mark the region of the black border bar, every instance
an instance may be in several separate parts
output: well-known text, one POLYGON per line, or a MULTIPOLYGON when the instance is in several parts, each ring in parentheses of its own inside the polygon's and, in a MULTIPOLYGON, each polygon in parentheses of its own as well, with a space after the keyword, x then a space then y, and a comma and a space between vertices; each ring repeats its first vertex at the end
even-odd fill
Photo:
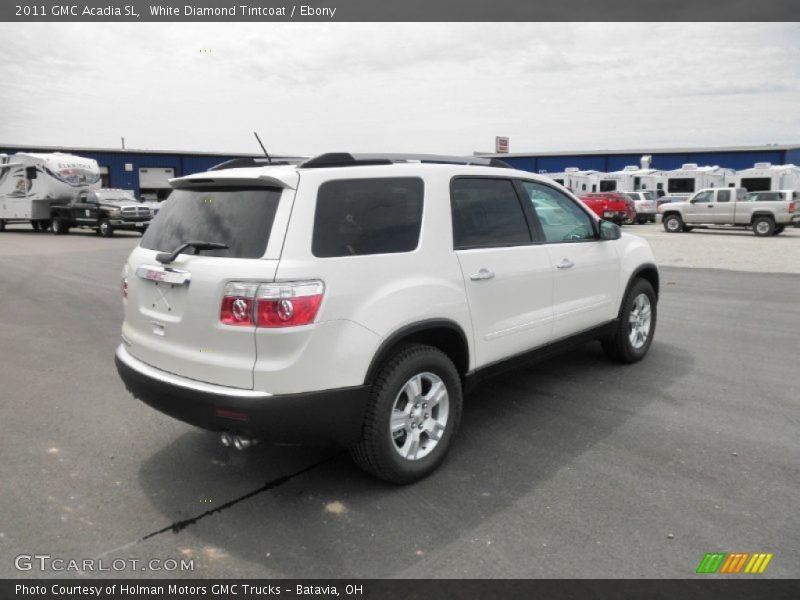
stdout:
POLYGON ((257 580, 168 579, 160 580, 68 579, 0 580, 0 598, 7 600, 22 598, 36 598, 40 600, 68 600, 92 598, 103 600, 205 599, 224 600, 242 600, 271 598, 313 600, 331 599, 404 600, 431 600, 445 598, 456 600, 527 600, 538 598, 549 600, 573 599, 658 600, 751 600, 755 599, 794 600, 800 596, 800 579, 756 579, 752 577, 719 578, 712 576, 674 580, 592 580, 588 579, 550 580, 501 579, 497 580, 429 580, 407 579, 369 580, 257 580), (249 592, 245 585, 259 589, 257 593, 249 592), (22 593, 16 586, 26 586, 28 592, 22 593), (36 594, 29 591, 35 587, 44 592, 36 594), (87 590, 100 589, 99 595, 87 590), (130 586, 128 591, 123 590, 123 586, 130 586))
MULTIPOLYGON (((285 0, 3 0, 0 4, 0 22, 225 22, 444 22, 573 22, 577 21, 622 22, 757 22, 798 21, 800 16, 796 0, 285 0)), ((502 37, 496 41, 502 47, 502 37)))

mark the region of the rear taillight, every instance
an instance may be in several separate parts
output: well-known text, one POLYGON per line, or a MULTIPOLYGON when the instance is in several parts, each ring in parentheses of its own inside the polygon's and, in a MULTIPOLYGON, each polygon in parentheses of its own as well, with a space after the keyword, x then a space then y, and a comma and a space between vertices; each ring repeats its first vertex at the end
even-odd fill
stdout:
POLYGON ((220 313, 220 322, 227 325, 242 326, 250 326, 254 325, 253 316, 254 299, 259 286, 259 283, 231 282, 226 285, 224 289, 223 298, 220 313))
POLYGON ((298 326, 313 323, 322 300, 324 287, 321 281, 309 281, 307 282, 297 282, 266 284, 261 285, 258 291, 257 298, 256 319, 258 327, 266 327, 273 328, 298 326))
POLYGON ((793 201, 789 203, 789 207, 788 210, 790 213, 796 211, 796 205, 794 201, 793 201))
POLYGON ((303 281, 305 282, 261 283, 230 282, 226 285, 220 313, 220 322, 226 325, 253 326, 268 328, 277 328, 298 326, 313 323, 323 298, 324 286, 321 281, 303 281))

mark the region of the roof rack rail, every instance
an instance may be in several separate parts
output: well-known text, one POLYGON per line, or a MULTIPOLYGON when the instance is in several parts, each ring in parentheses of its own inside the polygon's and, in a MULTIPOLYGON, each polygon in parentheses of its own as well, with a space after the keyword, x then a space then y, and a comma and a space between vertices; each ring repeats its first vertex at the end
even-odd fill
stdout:
POLYGON ((327 153, 315 157, 299 164, 300 168, 317 168, 351 166, 386 165, 395 163, 412 162, 431 164, 449 164, 487 166, 506 168, 512 168, 509 164, 496 158, 447 156, 443 155, 417 154, 402 154, 398 153, 380 154, 327 153))
POLYGON ((306 158, 302 157, 282 157, 272 157, 271 161, 265 157, 251 157, 237 158, 222 162, 209 168, 208 171, 214 171, 238 168, 249 168, 280 165, 295 165, 303 162, 306 158))

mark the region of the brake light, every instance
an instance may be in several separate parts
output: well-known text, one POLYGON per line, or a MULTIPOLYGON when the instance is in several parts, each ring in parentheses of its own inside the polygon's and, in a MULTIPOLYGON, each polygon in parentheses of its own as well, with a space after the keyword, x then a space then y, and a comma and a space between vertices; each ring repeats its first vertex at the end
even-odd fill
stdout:
POLYGON ((794 201, 789 202, 789 206, 788 211, 791 213, 796 211, 796 205, 794 201))
POLYGON ((224 289, 223 298, 220 313, 220 322, 227 325, 240 326, 253 326, 253 316, 254 298, 259 287, 259 283, 231 282, 226 285, 224 289))
POLYGON ((298 326, 313 323, 322 300, 325 287, 321 281, 305 281, 301 282, 267 283, 231 282, 225 286, 220 313, 220 322, 225 325, 242 326, 254 326, 268 328, 277 328, 298 326))
POLYGON ((324 287, 322 281, 308 281, 306 282, 295 282, 264 284, 260 286, 257 296, 256 321, 258 327, 276 328, 306 325, 314 321, 323 297, 324 287))

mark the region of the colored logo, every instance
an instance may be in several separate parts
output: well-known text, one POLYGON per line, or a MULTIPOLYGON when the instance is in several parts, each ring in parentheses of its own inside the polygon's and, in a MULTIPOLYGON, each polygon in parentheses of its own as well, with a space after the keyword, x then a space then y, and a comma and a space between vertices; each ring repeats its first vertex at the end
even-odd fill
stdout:
POLYGON ((773 553, 707 553, 697 568, 696 573, 703 574, 713 574, 717 573, 724 574, 763 574, 769 563, 773 557, 773 553))

